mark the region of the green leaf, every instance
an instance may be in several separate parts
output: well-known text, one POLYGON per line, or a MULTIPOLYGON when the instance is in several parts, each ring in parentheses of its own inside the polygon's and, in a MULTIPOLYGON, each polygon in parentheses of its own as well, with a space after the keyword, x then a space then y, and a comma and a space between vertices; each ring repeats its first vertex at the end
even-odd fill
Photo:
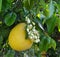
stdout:
POLYGON ((45 8, 46 4, 44 0, 40 0, 40 4, 45 8))
POLYGON ((0 11, 1 13, 2 5, 2 0, 0 0, 0 11))
POLYGON ((54 15, 53 17, 47 20, 46 22, 47 26, 47 30, 50 35, 52 33, 54 29, 56 24, 56 19, 57 19, 54 15))
POLYGON ((4 11, 4 12, 8 10, 6 9, 11 9, 12 3, 8 3, 8 1, 6 0, 2 0, 2 4, 3 2, 2 7, 2 11, 4 11))
POLYGON ((8 52, 2 57, 14 57, 15 53, 13 50, 8 50, 8 52))
POLYGON ((4 36, 0 35, 0 47, 1 49, 1 45, 3 42, 3 37, 4 36))
POLYGON ((53 47, 55 49, 56 48, 56 44, 55 39, 54 41, 51 37, 43 36, 41 39, 39 46, 40 44, 39 48, 40 46, 40 50, 41 52, 46 51, 50 48, 53 47))
POLYGON ((24 7, 28 10, 29 10, 33 7, 34 1, 35 0, 23 0, 24 7))
POLYGON ((51 1, 49 5, 49 18, 53 15, 54 11, 54 5, 52 0, 51 1))
POLYGON ((60 19, 58 17, 57 21, 58 20, 57 24, 58 22, 58 30, 60 33, 60 19))
POLYGON ((7 0, 8 3, 11 3, 15 0, 7 0))
POLYGON ((45 36, 41 39, 40 46, 40 51, 42 52, 43 51, 47 51, 49 48, 50 43, 51 39, 50 38, 46 38, 45 36))
POLYGON ((5 17, 5 23, 7 26, 11 26, 15 21, 17 16, 15 13, 8 13, 5 17))
POLYGON ((1 34, 3 37, 3 38, 7 39, 8 35, 10 31, 10 30, 6 28, 5 30, 4 26, 2 29, 1 27, 1 34))
POLYGON ((55 48, 54 49, 55 51, 56 47, 56 43, 55 40, 51 39, 51 47, 55 48))

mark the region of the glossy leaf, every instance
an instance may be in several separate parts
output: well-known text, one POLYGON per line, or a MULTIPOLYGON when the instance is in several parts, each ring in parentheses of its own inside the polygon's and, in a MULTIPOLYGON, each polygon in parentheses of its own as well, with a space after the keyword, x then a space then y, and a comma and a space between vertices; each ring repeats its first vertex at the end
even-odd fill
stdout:
POLYGON ((49 18, 53 15, 54 11, 54 5, 52 0, 51 1, 49 5, 49 18))
POLYGON ((48 19, 46 23, 47 25, 47 30, 50 35, 53 31, 56 25, 56 17, 54 15, 52 18, 48 19))
POLYGON ((56 44, 55 40, 51 39, 53 38, 48 37, 44 36, 46 37, 42 37, 40 44, 40 51, 43 52, 41 51, 46 51, 50 48, 53 47, 51 48, 56 49, 56 44))
POLYGON ((5 17, 5 23, 7 26, 11 26, 15 21, 17 16, 16 15, 15 13, 8 13, 5 17))
POLYGON ((42 52, 43 51, 47 51, 49 47, 50 43, 50 39, 45 37, 43 37, 40 43, 40 51, 42 52))
POLYGON ((52 46, 55 51, 56 48, 56 44, 55 40, 51 39, 51 48, 52 46))

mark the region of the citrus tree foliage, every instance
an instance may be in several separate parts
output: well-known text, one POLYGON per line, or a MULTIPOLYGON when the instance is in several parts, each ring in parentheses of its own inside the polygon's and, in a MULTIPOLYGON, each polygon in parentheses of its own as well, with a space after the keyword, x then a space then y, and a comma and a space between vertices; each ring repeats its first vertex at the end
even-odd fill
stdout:
POLYGON ((56 47, 56 42, 51 35, 53 34, 55 27, 57 27, 59 32, 60 32, 60 7, 59 3, 56 2, 58 1, 49 0, 45 1, 47 0, 0 0, 0 56, 5 57, 12 57, 17 56, 15 57, 20 56, 21 57, 25 56, 34 57, 35 56, 40 57, 41 52, 45 51, 45 52, 50 48, 52 47, 55 51, 56 47), (32 48, 26 51, 21 52, 17 52, 11 49, 11 48, 8 44, 8 37, 11 30, 15 25, 21 22, 25 22, 25 17, 28 16, 29 16, 30 19, 36 23, 37 30, 39 31, 40 35, 40 42, 36 44, 35 42, 32 47, 30 47, 32 48))

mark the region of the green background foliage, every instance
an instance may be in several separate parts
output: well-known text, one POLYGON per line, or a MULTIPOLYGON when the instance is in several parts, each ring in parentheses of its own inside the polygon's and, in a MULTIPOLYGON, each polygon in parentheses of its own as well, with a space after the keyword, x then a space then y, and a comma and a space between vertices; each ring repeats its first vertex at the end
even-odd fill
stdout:
MULTIPOLYGON (((48 52, 46 53, 49 54, 51 53, 51 55, 49 55, 47 56, 52 56, 52 57, 54 56, 55 57, 53 54, 54 52, 54 55, 56 51, 57 52, 59 50, 60 50, 59 48, 55 48, 57 47, 55 46, 60 47, 58 43, 57 45, 60 35, 59 37, 60 31, 60 1, 58 0, 0 0, 0 57, 18 57, 16 56, 20 57, 24 57, 26 55, 24 55, 25 53, 28 54, 29 57, 35 57, 33 56, 39 57, 41 56, 41 52, 46 51, 44 52, 48 52), (40 34, 40 42, 36 44, 37 43, 34 43, 31 49, 21 52, 19 52, 12 50, 10 46, 8 44, 8 37, 11 30, 15 25, 21 22, 25 22, 25 17, 27 16, 33 21, 36 23, 36 27, 38 27, 35 29, 38 29, 40 34), (39 13, 39 17, 37 16, 39 13), (53 52, 52 54, 51 52, 53 52)), ((59 57, 60 55, 56 55, 56 57, 57 57, 58 56, 59 57)))

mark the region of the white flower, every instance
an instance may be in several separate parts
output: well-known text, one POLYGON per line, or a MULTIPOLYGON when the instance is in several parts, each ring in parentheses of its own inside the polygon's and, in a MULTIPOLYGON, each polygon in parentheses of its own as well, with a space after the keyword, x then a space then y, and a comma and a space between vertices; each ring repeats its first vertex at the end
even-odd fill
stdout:
POLYGON ((30 32, 28 32, 28 35, 30 35, 30 32))
POLYGON ((34 34, 37 35, 39 34, 37 30, 35 29, 33 29, 34 34))
POLYGON ((28 29, 32 29, 33 25, 32 27, 32 24, 31 24, 27 26, 28 29))
POLYGON ((24 53, 24 57, 30 57, 25 53, 24 53))
POLYGON ((31 36, 28 37, 32 40, 34 38, 31 36))
POLYGON ((34 34, 32 33, 29 35, 34 36, 34 34))
POLYGON ((29 31, 28 34, 30 35, 32 32, 33 31, 29 31))
POLYGON ((27 23, 30 23, 30 20, 27 16, 26 19, 27 23))
POLYGON ((35 42, 36 43, 40 42, 40 39, 36 39, 35 42))
POLYGON ((29 32, 29 29, 27 27, 27 32, 29 32))
POLYGON ((35 39, 37 39, 37 36, 34 36, 35 39))
POLYGON ((31 24, 28 26, 32 27, 32 24, 31 24))
POLYGON ((34 32, 37 30, 34 28, 31 30, 34 32))
POLYGON ((32 22, 33 25, 36 25, 34 24, 36 23, 32 22))
POLYGON ((37 38, 39 39, 41 37, 38 36, 37 38))
POLYGON ((35 29, 35 26, 32 28, 35 29))

